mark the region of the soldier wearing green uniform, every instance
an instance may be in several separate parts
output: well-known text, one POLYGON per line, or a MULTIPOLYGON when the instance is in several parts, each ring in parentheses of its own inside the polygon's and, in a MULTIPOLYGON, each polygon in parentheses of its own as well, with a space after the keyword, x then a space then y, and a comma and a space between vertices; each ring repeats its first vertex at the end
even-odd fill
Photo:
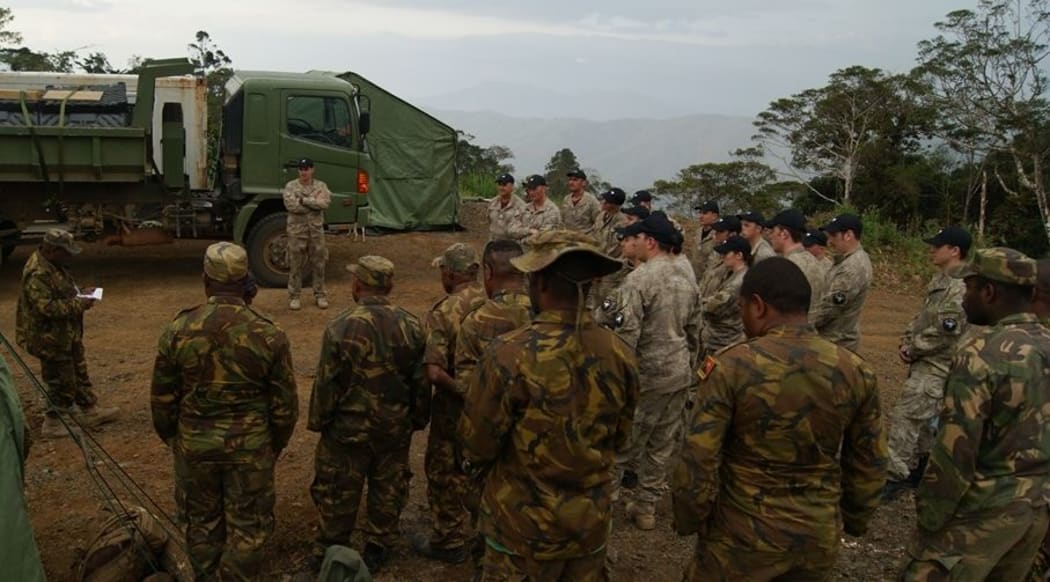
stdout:
POLYGON ((962 305, 964 286, 961 280, 951 277, 948 273, 960 266, 968 253, 972 240, 968 232, 957 226, 949 226, 925 241, 931 246, 931 261, 938 270, 929 283, 921 311, 912 320, 901 339, 898 353, 902 362, 909 365, 909 373, 891 414, 889 429, 889 483, 883 497, 891 498, 905 487, 916 487, 922 474, 936 428, 936 422, 942 408, 944 384, 958 344, 968 328, 962 305))
POLYGON ((637 365, 631 349, 613 333, 596 325, 582 305, 590 281, 621 268, 619 262, 601 253, 590 236, 563 230, 543 233, 528 241, 529 253, 511 260, 515 267, 528 274, 529 292, 536 315, 529 325, 493 340, 473 372, 460 425, 466 460, 486 473, 478 524, 486 542, 481 580, 574 580, 584 582, 609 580, 605 560, 611 520, 614 454, 627 446, 638 392, 637 365))
POLYGON ((1050 423, 1046 422, 1050 403, 1050 333, 1032 312, 1031 300, 1036 279, 1036 262, 1018 251, 1005 247, 978 250, 971 261, 952 274, 965 282, 963 306, 969 323, 991 327, 959 347, 946 381, 939 428, 917 497, 918 531, 908 550, 903 580, 1022 580, 1029 571, 1050 522, 1050 423))
POLYGON ((399 540, 399 516, 408 498, 410 441, 413 432, 425 428, 430 414, 430 389, 423 377, 424 334, 418 318, 391 303, 388 297, 393 286, 394 265, 380 256, 365 256, 349 267, 354 276, 352 294, 356 305, 339 314, 325 329, 317 371, 310 402, 308 429, 321 434, 315 453, 315 474, 310 493, 322 520, 314 556, 319 558, 329 545, 349 545, 364 487, 368 488, 366 529, 367 539, 361 556, 374 575, 388 559, 388 549, 399 540))
POLYGON ((877 506, 885 475, 886 448, 874 371, 857 355, 819 337, 807 320, 810 297, 809 285, 800 269, 785 258, 774 257, 752 266, 744 279, 740 294, 741 317, 749 340, 704 359, 698 369, 700 384, 680 462, 672 472, 674 527, 680 535, 697 535, 696 552, 685 574, 684 580, 826 580, 835 563, 842 526, 849 535, 862 536, 877 506))
POLYGON ((115 420, 118 409, 99 407, 88 376, 83 341, 83 313, 95 305, 94 299, 84 297, 67 269, 74 256, 82 251, 70 232, 50 228, 45 234, 42 244, 29 258, 23 270, 16 314, 16 342, 29 353, 40 359, 42 379, 48 388, 48 406, 41 432, 44 438, 57 438, 69 434, 57 416, 61 413, 73 413, 81 425, 91 427, 115 420))
POLYGON ((428 436, 425 464, 430 507, 433 519, 433 530, 429 539, 418 537, 411 540, 416 551, 430 558, 454 563, 466 560, 466 545, 471 537, 469 510, 464 504, 468 486, 468 478, 462 467, 457 425, 462 410, 465 387, 458 378, 455 363, 455 352, 460 327, 465 316, 486 301, 484 289, 478 283, 479 259, 474 248, 464 243, 454 243, 432 263, 440 268, 442 285, 447 295, 436 303, 426 317, 425 329, 426 347, 424 361, 427 380, 434 386, 431 426, 428 436))
MULTIPOLYGON (((1033 311, 1044 327, 1050 330, 1050 259, 1039 259, 1037 263, 1037 277, 1035 291, 1032 304, 1033 311)), ((1043 582, 1050 571, 1050 529, 1045 536, 1026 580, 1030 582, 1043 582)))
POLYGON ((256 288, 248 273, 246 251, 233 243, 223 242, 208 246, 204 260, 205 304, 180 312, 164 330, 159 340, 151 390, 152 421, 157 434, 173 450, 179 514, 185 519, 186 546, 198 579, 259 580, 264 545, 274 528, 274 464, 289 441, 298 416, 298 403, 289 342, 284 332, 266 316, 249 306, 256 288))

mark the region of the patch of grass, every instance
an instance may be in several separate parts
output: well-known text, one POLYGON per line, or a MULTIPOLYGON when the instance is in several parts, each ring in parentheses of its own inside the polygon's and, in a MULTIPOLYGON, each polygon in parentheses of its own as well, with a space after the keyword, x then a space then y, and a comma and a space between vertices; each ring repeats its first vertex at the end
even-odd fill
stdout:
POLYGON ((494 198, 497 194, 497 187, 491 175, 479 173, 471 173, 459 176, 458 185, 458 191, 460 199, 481 198, 494 198))

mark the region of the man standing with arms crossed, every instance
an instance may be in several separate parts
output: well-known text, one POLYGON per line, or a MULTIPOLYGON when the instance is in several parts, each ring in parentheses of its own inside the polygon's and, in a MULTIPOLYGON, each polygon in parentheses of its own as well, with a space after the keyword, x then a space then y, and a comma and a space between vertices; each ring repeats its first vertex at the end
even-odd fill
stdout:
POLYGON ((569 195, 565 197, 561 210, 562 224, 563 228, 587 233, 591 230, 600 212, 599 203, 595 196, 587 192, 587 176, 581 169, 575 169, 567 173, 569 195))
POLYGON ((287 183, 282 194, 287 213, 287 255, 289 266, 289 307, 292 311, 301 309, 302 272, 307 263, 311 266, 313 293, 317 307, 325 310, 329 305, 326 294, 325 271, 328 255, 324 237, 324 212, 331 202, 331 194, 325 182, 314 179, 314 162, 307 157, 298 162, 298 178, 287 183))
POLYGON ((528 237, 537 233, 561 228, 562 222, 561 213, 555 204, 547 198, 548 188, 545 177, 538 175, 531 175, 524 180, 524 186, 527 196, 528 202, 523 213, 521 222, 509 229, 508 234, 515 240, 521 242, 528 237))
POLYGON ((514 178, 511 174, 503 173, 496 178, 498 196, 491 201, 488 206, 489 224, 489 240, 510 239, 516 238, 512 233, 514 229, 519 228, 525 211, 526 203, 514 194, 514 178))

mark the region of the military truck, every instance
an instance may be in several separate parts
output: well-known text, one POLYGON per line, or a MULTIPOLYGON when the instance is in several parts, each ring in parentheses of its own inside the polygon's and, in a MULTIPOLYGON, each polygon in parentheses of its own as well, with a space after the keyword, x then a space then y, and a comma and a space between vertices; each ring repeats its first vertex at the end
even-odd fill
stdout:
POLYGON ((207 87, 187 59, 148 60, 135 75, 89 75, 14 72, 0 73, 0 242, 5 258, 19 242, 32 241, 32 235, 58 223, 83 239, 130 245, 170 242, 173 237, 231 238, 247 247, 253 275, 265 286, 283 286, 287 280, 283 186, 297 176, 297 161, 305 157, 314 159, 317 177, 327 183, 334 196, 326 215, 326 227, 335 231, 348 224, 401 228, 431 228, 455 224, 458 211, 455 169, 455 130, 354 73, 286 73, 237 71, 226 85, 217 159, 208 158, 207 87), (381 114, 382 124, 373 128, 373 103, 381 114))

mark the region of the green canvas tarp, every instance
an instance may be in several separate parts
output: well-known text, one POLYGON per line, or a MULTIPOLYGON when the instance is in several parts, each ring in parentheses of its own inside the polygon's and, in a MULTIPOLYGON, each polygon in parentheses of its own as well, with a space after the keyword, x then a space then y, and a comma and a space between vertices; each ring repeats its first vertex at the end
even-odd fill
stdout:
POLYGON ((369 198, 370 210, 369 225, 397 230, 434 229, 455 225, 458 220, 459 203, 455 167, 457 136, 453 128, 352 71, 338 76, 352 83, 371 101, 371 128, 366 140, 378 174, 372 178, 369 198))

